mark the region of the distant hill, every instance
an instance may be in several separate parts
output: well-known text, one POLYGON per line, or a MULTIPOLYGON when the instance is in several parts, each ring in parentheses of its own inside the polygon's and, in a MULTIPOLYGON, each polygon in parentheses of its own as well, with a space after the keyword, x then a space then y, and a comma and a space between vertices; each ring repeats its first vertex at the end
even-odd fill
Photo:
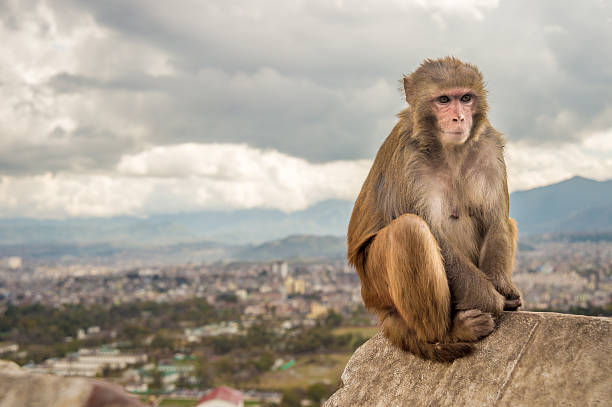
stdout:
MULTIPOLYGON (((256 209, 232 211, 212 211, 159 215, 141 218, 137 217, 127 217, 54 220, 19 219, 0 219, 0 245, 36 245, 42 247, 50 244, 55 248, 70 246, 70 252, 80 253, 83 246, 96 245, 96 249, 90 248, 85 251, 112 251, 128 248, 144 248, 205 242, 215 242, 225 245, 254 245, 238 256, 245 256, 249 253, 256 257, 272 248, 262 243, 293 236, 290 240, 282 243, 278 249, 290 256, 298 253, 290 247, 297 247, 300 240, 294 235, 336 236, 344 239, 353 205, 352 201, 330 200, 319 203, 301 211, 289 213, 268 209, 256 209), (111 245, 104 248, 98 245, 111 245)), ((520 235, 612 232, 612 180, 600 182, 580 177, 575 177, 560 183, 511 194, 510 199, 511 216, 518 221, 520 235)), ((302 250, 324 253, 326 249, 305 238, 302 250)), ((329 242, 331 251, 336 244, 329 242)))
POLYGON ((229 244, 256 244, 297 234, 312 235, 345 235, 353 203, 348 201, 331 200, 318 203, 304 210, 290 213, 269 209, 257 209, 230 211, 207 211, 188 213, 157 215, 142 218, 125 216, 110 218, 96 218, 53 220, 25 219, 0 219, 0 244, 75 244, 82 245, 107 243, 132 247, 213 241, 229 244))
POLYGON ((255 245, 251 244, 235 245, 211 242, 184 243, 168 245, 150 246, 127 246, 119 244, 98 243, 82 244, 52 244, 39 243, 10 245, 0 244, 0 257, 19 256, 25 259, 35 261, 48 261, 59 264, 71 264, 86 260, 91 264, 108 265, 126 264, 153 265, 188 263, 212 263, 218 261, 231 261, 318 260, 333 260, 346 258, 346 238, 337 236, 303 235, 292 235, 282 239, 274 240, 255 245))
POLYGON ((511 194, 510 199, 510 215, 518 221, 520 234, 527 235, 549 233, 553 234, 564 233, 587 233, 612 231, 612 180, 604 181, 597 181, 581 177, 573 177, 573 178, 554 184, 525 191, 518 191, 511 194))
POLYGON ((250 247, 237 251, 233 256, 238 259, 255 261, 262 260, 287 259, 325 259, 342 258, 346 257, 346 240, 344 237, 332 236, 322 236, 294 235, 283 239, 267 242, 260 245, 250 247))

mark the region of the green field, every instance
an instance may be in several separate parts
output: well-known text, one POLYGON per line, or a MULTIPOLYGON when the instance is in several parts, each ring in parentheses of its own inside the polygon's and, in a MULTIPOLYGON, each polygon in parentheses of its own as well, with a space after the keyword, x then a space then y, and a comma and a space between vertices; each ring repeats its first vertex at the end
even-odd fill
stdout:
MULTIPOLYGON (((161 401, 158 400, 158 406, 169 407, 188 407, 186 406, 192 407, 196 405, 198 399, 178 399, 168 398, 161 395, 161 401)), ((148 397, 141 397, 140 400, 144 405, 148 405, 149 399, 148 397)))
POLYGON ((322 382, 328 384, 334 384, 338 383, 342 372, 351 355, 349 354, 326 354, 324 355, 311 355, 297 358, 295 364, 292 368, 282 371, 269 372, 260 376, 257 382, 252 383, 252 387, 263 389, 273 389, 306 388, 310 385, 315 383, 322 382))
POLYGON ((378 326, 359 326, 357 327, 342 327, 336 328, 332 330, 332 334, 337 336, 349 333, 351 333, 355 335, 359 335, 363 337, 369 338, 378 332, 378 326))
MULTIPOLYGON (((322 383, 334 386, 340 384, 340 376, 353 352, 342 353, 315 354, 297 357, 293 366, 285 370, 271 371, 257 376, 252 382, 243 384, 242 388, 253 388, 279 391, 298 388, 305 389, 316 383, 322 383)), ((374 326, 337 327, 331 331, 332 335, 337 336, 350 334, 356 337, 369 338, 378 333, 378 327, 374 326)), ((193 399, 177 399, 163 398, 158 406, 173 407, 194 406, 197 400, 193 399)), ((147 401, 143 397, 143 402, 147 401)))
MULTIPOLYGON (((320 382, 334 385, 339 383, 342 372, 352 353, 334 353, 330 354, 322 354, 310 355, 297 358, 294 366, 289 369, 282 371, 268 372, 260 376, 258 381, 252 383, 252 387, 264 389, 279 389, 300 388, 304 389, 313 384, 320 382)), ((378 327, 359 327, 341 327, 333 330, 332 334, 336 336, 348 334, 369 338, 378 332, 378 327)))
POLYGON ((198 400, 196 399, 174 399, 164 398, 159 405, 159 406, 170 407, 183 407, 188 406, 192 407, 195 406, 198 400))

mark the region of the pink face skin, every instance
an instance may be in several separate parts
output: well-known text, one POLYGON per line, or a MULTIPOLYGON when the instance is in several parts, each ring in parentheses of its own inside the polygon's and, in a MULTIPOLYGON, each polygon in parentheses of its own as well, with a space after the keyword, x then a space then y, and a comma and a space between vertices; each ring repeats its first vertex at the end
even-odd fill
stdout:
POLYGON ((449 89, 444 89, 434 96, 431 102, 433 111, 437 119, 438 126, 440 130, 440 140, 445 145, 454 145, 463 144, 469 136, 472 126, 472 116, 476 98, 472 90, 468 88, 453 88, 449 89))

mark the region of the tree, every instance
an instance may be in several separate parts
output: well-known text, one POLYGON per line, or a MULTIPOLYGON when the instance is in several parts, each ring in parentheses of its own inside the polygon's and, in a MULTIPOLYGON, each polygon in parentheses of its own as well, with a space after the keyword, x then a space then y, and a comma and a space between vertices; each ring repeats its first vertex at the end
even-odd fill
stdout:
POLYGON ((159 391, 162 390, 163 386, 163 373, 156 368, 152 371, 152 376, 153 380, 150 386, 151 390, 155 390, 159 391))
POLYGON ((213 383, 213 377, 210 372, 208 360, 204 357, 200 357, 195 367, 195 374, 198 381, 198 385, 200 388, 200 390, 212 387, 213 383))
POLYGON ((274 363, 276 358, 274 354, 266 351, 261 354, 258 358, 254 360, 254 365, 256 369, 260 372, 265 372, 270 370, 274 363))
POLYGON ((306 390, 306 396, 318 405, 320 404, 322 400, 326 399, 333 393, 333 389, 323 383, 316 383, 309 386, 306 390))
POLYGON ((151 343, 151 347, 154 349, 173 349, 173 340, 169 336, 168 332, 165 330, 160 330, 155 336, 151 343))
POLYGON ((215 363, 215 369, 216 373, 220 375, 224 375, 228 376, 234 373, 236 364, 236 362, 234 359, 227 357, 220 357, 215 363))
POLYGON ((281 407, 301 407, 301 396, 299 392, 295 389, 287 389, 283 391, 283 396, 281 402, 281 407))
POLYGON ((187 376, 183 373, 181 373, 178 378, 177 382, 176 383, 176 387, 180 389, 184 389, 189 387, 189 384, 187 380, 187 376))
POLYGON ((260 322, 251 326, 247 332, 246 339, 249 347, 253 347, 264 346, 273 343, 275 335, 273 331, 264 323, 260 322))
POLYGON ((101 376, 105 378, 110 377, 112 373, 112 370, 109 364, 104 364, 102 368, 101 376))
POLYGON ((325 323, 328 327, 332 327, 334 328, 340 326, 342 323, 343 319, 342 315, 337 313, 332 309, 330 309, 325 319, 325 323))

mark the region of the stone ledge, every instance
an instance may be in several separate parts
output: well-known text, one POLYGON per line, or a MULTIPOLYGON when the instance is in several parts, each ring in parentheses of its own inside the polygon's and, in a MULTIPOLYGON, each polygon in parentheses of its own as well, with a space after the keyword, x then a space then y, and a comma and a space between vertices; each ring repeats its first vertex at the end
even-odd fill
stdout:
POLYGON ((347 364, 341 378, 344 386, 331 396, 324 407, 349 406, 535 406, 612 406, 612 319, 551 313, 505 312, 496 331, 479 343, 474 354, 449 364, 425 361, 395 348, 379 332, 356 351, 347 364))

